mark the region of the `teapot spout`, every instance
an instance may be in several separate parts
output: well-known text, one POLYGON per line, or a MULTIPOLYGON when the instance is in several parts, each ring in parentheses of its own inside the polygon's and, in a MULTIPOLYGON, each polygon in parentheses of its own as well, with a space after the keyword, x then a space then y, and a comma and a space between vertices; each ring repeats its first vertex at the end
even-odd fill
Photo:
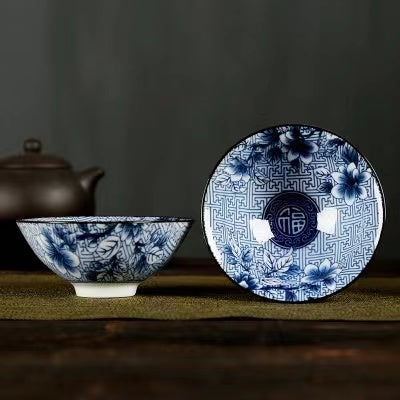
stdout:
POLYGON ((78 178, 82 187, 88 194, 92 194, 99 179, 104 176, 104 170, 99 167, 92 167, 78 173, 78 178))

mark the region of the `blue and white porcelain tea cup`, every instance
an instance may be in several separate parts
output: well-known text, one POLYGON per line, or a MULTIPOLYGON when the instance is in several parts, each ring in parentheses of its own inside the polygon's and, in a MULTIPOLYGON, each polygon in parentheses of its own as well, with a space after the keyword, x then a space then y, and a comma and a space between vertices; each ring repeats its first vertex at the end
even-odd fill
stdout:
POLYGON ((37 256, 45 265, 62 278, 70 282, 74 287, 77 295, 83 297, 123 297, 135 295, 138 285, 165 265, 182 242, 193 222, 191 219, 171 217, 65 217, 25 219, 16 221, 25 238, 37 256))

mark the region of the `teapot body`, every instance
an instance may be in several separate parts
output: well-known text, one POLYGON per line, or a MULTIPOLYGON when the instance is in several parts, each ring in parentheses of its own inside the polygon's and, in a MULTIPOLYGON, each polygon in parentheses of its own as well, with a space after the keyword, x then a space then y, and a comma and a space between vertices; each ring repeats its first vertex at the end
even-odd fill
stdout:
POLYGON ((0 170, 0 221, 5 220, 15 220, 20 218, 44 216, 83 215, 92 215, 94 212, 94 190, 87 190, 81 185, 77 175, 70 170, 64 169, 57 170, 45 169, 32 171, 30 170, 0 170))

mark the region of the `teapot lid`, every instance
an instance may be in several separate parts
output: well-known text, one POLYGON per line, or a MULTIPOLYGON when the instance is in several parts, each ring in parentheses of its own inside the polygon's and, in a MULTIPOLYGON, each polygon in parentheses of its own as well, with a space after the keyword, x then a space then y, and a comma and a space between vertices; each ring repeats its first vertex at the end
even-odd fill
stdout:
POLYGON ((13 155, 4 158, 0 160, 0 169, 66 169, 71 168, 70 164, 67 161, 60 157, 41 153, 42 145, 40 141, 33 138, 29 138, 24 141, 24 154, 13 155))

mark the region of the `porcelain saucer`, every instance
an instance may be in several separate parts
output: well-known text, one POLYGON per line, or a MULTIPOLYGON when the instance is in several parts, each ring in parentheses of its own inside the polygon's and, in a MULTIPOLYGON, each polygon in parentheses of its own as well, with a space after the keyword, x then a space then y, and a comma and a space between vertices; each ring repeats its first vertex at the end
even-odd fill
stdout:
POLYGON ((285 302, 303 302, 323 298, 342 290, 359 276, 372 257, 379 241, 385 216, 385 208, 383 192, 376 173, 365 157, 346 140, 335 134, 320 128, 302 125, 284 125, 268 128, 250 135, 232 147, 223 157, 213 171, 205 190, 202 207, 202 220, 205 237, 212 254, 225 272, 234 282, 255 294, 273 300, 285 302))

